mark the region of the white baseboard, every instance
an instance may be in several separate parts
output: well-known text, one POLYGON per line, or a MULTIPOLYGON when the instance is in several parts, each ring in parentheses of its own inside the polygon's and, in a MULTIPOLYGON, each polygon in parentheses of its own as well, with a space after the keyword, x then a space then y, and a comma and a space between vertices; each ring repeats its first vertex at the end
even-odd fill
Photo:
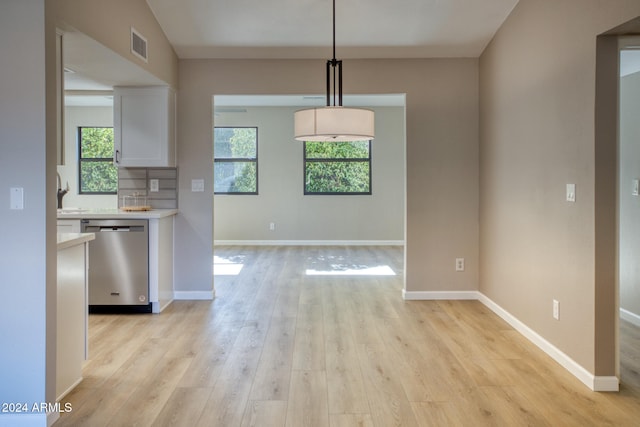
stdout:
POLYGON ((403 300, 477 300, 479 293, 476 291, 407 291, 403 289, 402 294, 403 300))
POLYGON ((590 388, 594 391, 603 392, 619 392, 619 378, 615 376, 594 376, 593 385, 594 386, 590 388))
POLYGON ((635 325, 636 326, 640 327, 640 316, 630 311, 620 308, 620 317, 624 320, 629 322, 635 325))
POLYGON ((619 379, 614 376, 596 376, 592 374, 559 349, 545 339, 493 301, 480 292, 474 291, 407 291, 403 289, 402 295, 404 300, 478 300, 515 329, 531 342, 547 354, 593 391, 619 391, 619 379))
POLYGON ((400 240, 214 240, 214 246, 404 246, 404 241, 400 240))
POLYGON ((84 377, 81 377, 78 379, 57 397, 56 402, 59 402, 69 393, 82 382, 83 378, 84 377))
POLYGON ((174 300, 213 300, 215 295, 214 289, 209 291, 174 291, 174 300))
POLYGON ((170 305, 174 300, 172 299, 164 299, 158 302, 152 302, 152 313, 156 314, 160 313, 170 305))
POLYGON ((597 377, 591 373, 563 352, 519 320, 483 294, 479 292, 479 301, 481 302, 509 324, 516 330, 524 336, 572 374, 593 391, 619 391, 619 381, 617 377, 597 377))

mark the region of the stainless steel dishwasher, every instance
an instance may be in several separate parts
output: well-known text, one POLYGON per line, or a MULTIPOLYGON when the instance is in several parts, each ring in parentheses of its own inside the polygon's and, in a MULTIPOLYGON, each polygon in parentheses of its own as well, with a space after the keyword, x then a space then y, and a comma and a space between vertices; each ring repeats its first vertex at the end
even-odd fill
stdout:
POLYGON ((95 239, 91 244, 89 251, 89 308, 90 312, 105 311, 134 311, 151 312, 151 305, 149 301, 148 244, 148 220, 117 219, 91 220, 86 219, 81 222, 82 232, 95 233, 95 239))

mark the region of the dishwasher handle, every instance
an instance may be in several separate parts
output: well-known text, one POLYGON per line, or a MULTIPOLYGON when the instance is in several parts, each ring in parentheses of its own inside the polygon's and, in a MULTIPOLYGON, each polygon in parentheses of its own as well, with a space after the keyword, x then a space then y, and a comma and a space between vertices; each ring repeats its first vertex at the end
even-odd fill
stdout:
POLYGON ((85 228, 85 232, 91 233, 110 232, 145 232, 145 226, 129 225, 114 225, 102 226, 87 225, 85 228))

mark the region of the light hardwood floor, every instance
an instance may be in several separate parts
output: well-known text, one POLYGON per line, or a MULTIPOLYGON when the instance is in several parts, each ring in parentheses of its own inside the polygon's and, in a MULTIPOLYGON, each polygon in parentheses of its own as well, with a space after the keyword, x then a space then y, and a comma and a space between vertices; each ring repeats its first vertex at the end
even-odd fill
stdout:
POLYGON ((56 426, 315 426, 640 426, 640 388, 623 384, 620 393, 593 393, 479 302, 465 301, 402 301, 402 249, 393 247, 216 247, 216 257, 242 267, 238 275, 216 275, 217 298, 213 301, 176 301, 159 315, 91 315, 90 320, 90 358, 84 369, 84 381, 63 401, 72 403, 73 411, 62 415, 56 426), (388 266, 396 275, 352 275, 346 273, 384 271, 378 266, 388 266), (306 275, 306 271, 340 271, 344 275, 306 275))
POLYGON ((620 373, 622 381, 629 386, 640 390, 640 328, 629 322, 620 319, 620 373))

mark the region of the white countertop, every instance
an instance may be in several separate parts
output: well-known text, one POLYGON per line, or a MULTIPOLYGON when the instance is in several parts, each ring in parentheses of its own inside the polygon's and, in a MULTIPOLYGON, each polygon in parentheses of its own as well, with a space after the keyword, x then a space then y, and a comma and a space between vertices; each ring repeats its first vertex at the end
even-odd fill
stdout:
POLYGON ((58 219, 158 219, 178 214, 178 209, 154 209, 149 211, 131 212, 127 212, 114 208, 82 209, 67 208, 61 211, 58 211, 57 216, 58 219))
POLYGON ((87 242, 95 239, 95 233, 57 233, 57 250, 61 250, 87 242))

